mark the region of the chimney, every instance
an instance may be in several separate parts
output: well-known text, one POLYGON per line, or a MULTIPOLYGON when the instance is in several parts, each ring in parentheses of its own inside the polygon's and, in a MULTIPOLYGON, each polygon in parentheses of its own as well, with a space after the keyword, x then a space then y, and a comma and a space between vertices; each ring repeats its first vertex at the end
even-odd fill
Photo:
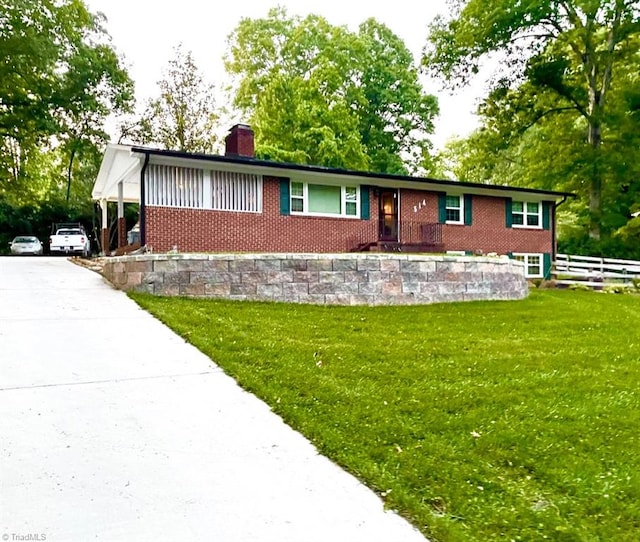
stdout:
POLYGON ((254 133, 250 126, 245 124, 237 124, 232 127, 229 134, 225 137, 225 156, 236 157, 248 157, 252 158, 255 156, 254 141, 254 133))

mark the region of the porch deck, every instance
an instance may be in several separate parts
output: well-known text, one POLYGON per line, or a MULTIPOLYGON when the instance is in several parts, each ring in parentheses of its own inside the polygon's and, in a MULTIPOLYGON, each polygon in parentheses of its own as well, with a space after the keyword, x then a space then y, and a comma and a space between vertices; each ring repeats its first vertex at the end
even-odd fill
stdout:
POLYGON ((352 252, 389 252, 432 253, 443 252, 445 247, 442 234, 442 223, 403 222, 397 227, 390 227, 381 220, 378 224, 373 224, 369 231, 363 232, 360 237, 350 237, 347 241, 347 251, 352 252))

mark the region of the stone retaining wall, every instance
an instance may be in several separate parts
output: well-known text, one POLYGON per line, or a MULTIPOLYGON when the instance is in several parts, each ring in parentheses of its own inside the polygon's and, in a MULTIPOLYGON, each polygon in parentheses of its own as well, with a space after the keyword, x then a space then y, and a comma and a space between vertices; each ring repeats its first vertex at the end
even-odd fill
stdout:
POLYGON ((353 305, 422 304, 453 301, 522 299, 527 296, 528 286, 524 276, 523 264, 505 257, 438 256, 403 254, 348 253, 344 254, 153 254, 107 258, 101 272, 115 287, 127 291, 147 292, 158 295, 207 297, 240 300, 261 300, 300 303, 353 305))

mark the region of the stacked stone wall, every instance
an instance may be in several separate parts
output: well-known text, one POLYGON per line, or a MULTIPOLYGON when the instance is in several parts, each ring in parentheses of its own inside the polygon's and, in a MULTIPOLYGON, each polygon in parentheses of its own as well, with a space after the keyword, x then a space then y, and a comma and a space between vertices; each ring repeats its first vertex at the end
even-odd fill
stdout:
POLYGON ((399 254, 350 253, 346 254, 152 254, 109 258, 104 263, 103 274, 115 287, 127 291, 145 292, 165 296, 186 296, 318 304, 363 305, 425 304, 456 301, 521 299, 527 296, 528 286, 524 276, 523 264, 505 257, 464 257, 399 254))

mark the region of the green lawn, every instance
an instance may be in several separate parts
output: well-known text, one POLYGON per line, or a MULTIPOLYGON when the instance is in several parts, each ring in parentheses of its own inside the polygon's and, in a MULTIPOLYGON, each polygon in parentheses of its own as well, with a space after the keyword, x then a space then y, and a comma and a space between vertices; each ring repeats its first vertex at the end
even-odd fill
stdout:
POLYGON ((136 294, 131 297, 208 355, 243 386, 265 400, 285 421, 308 437, 320 451, 357 476, 434 541, 541 540, 568 541, 638 541, 640 533, 640 296, 573 291, 536 290, 524 301, 459 303, 406 307, 335 307, 167 298, 136 294))

